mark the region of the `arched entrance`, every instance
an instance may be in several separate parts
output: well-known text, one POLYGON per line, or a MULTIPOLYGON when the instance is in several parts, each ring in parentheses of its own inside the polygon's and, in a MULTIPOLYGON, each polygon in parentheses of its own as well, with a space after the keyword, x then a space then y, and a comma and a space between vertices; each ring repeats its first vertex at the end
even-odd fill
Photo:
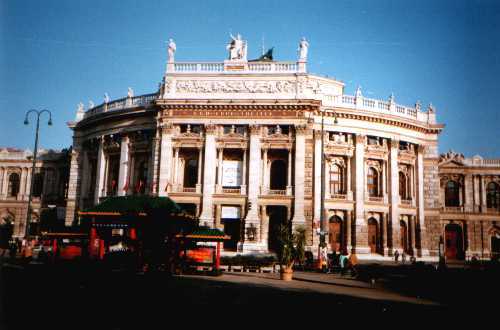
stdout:
POLYGON ((271 165, 270 174, 270 189, 275 190, 285 190, 286 188, 287 182, 287 167, 285 161, 281 160, 274 160, 271 165))
POLYGON ((279 242, 280 226, 287 224, 287 208, 284 206, 269 205, 271 206, 267 206, 267 211, 269 218, 268 244, 268 250, 273 252, 277 252, 279 248, 279 242))
POLYGON ((461 226, 457 224, 448 224, 445 228, 445 254, 447 259, 458 260, 464 260, 463 241, 463 234, 461 226))
POLYGON ((404 252, 407 253, 409 252, 408 235, 408 229, 407 225, 405 221, 401 220, 400 223, 400 238, 401 246, 404 252))
POLYGON ((378 234, 378 225, 377 220, 373 218, 369 218, 368 221, 368 244, 370 248, 370 252, 373 253, 377 253, 378 243, 379 239, 378 234))
POLYGON ((332 216, 329 221, 329 241, 332 251, 334 251, 338 252, 342 251, 343 243, 344 242, 343 238, 342 221, 340 217, 336 216, 332 216))

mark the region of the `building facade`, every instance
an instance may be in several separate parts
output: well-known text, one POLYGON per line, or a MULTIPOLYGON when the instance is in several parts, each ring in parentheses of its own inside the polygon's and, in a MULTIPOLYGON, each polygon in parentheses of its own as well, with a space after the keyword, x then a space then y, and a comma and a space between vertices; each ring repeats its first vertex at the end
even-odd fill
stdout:
MULTIPOLYGON (((412 107, 397 104, 393 95, 387 100, 378 100, 364 97, 359 87, 354 95, 344 95, 344 84, 337 80, 307 73, 307 40, 301 40, 299 59, 294 62, 278 62, 268 58, 248 62, 246 42, 238 36, 228 45, 229 59, 219 63, 183 63, 174 60, 176 45, 170 40, 166 70, 159 90, 152 94, 135 96, 130 88, 127 97, 112 101, 106 95, 104 103, 85 111, 80 104, 75 122, 68 123, 74 132, 68 195, 66 224, 73 223, 76 210, 87 208, 112 195, 144 194, 168 196, 199 217, 202 224, 222 229, 233 238, 223 246, 226 251, 273 251, 276 246, 277 231, 281 223, 291 221, 294 227, 305 226, 308 249, 317 250, 321 233, 325 234, 329 249, 351 251, 366 257, 388 257, 397 249, 419 257, 438 256, 440 236, 445 235, 442 201, 440 159, 438 151, 438 136, 444 126, 437 123, 435 109, 431 106, 423 110, 418 102, 412 107)), ((498 165, 493 171, 500 174, 498 165)))
POLYGON ((59 217, 64 217, 65 210, 69 165, 67 152, 63 152, 48 150, 39 150, 35 167, 35 173, 32 177, 32 170, 33 160, 31 151, 11 148, 0 148, 0 222, 7 220, 13 222, 14 228, 13 236, 21 238, 25 236, 29 191, 33 180, 31 227, 30 232, 36 233, 39 228, 42 210, 52 208, 59 213, 59 217))

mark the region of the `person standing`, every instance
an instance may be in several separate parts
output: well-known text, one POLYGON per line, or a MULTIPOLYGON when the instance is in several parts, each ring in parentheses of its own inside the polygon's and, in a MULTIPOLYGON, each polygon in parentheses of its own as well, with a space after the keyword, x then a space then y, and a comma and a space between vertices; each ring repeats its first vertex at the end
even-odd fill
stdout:
POLYGON ((397 250, 395 250, 394 255, 394 259, 396 264, 398 263, 399 259, 399 251, 397 250))
POLYGON ((405 264, 406 260, 406 254, 404 250, 401 255, 402 260, 402 264, 405 264))

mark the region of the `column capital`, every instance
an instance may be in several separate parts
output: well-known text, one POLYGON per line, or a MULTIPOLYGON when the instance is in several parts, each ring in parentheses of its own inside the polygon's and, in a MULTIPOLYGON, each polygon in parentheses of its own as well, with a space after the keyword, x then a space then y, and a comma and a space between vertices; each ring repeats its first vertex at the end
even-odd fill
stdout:
POLYGON ((218 126, 214 124, 207 124, 203 127, 205 127, 205 130, 206 134, 212 134, 210 135, 216 134, 217 128, 218 126))
POLYGON ((308 126, 306 125, 295 125, 295 131, 297 135, 303 135, 307 133, 308 126))
POLYGON ((398 139, 392 138, 391 141, 391 148, 399 148, 399 146, 400 140, 398 139))
POLYGON ((357 134, 356 135, 356 143, 364 143, 365 141, 365 135, 357 134))
POLYGON ((421 144, 420 143, 417 147, 417 150, 419 154, 423 154, 425 150, 425 145, 421 144))
POLYGON ((249 126, 250 134, 256 135, 254 134, 260 134, 261 132, 261 125, 259 125, 253 124, 255 125, 251 125, 249 126))
POLYGON ((173 134, 174 130, 174 126, 173 124, 169 122, 166 122, 160 125, 162 134, 173 134))

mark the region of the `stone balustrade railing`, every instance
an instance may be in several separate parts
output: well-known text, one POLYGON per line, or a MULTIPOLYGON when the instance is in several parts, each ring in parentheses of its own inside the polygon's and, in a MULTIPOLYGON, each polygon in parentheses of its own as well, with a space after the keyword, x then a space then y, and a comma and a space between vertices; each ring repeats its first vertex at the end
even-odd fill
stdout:
MULTIPOLYGON (((228 69, 232 66, 225 66, 225 64, 220 62, 200 62, 196 63, 188 62, 178 62, 173 64, 173 70, 167 71, 170 73, 197 73, 201 74, 206 73, 231 72, 235 72, 234 70, 228 69)), ((298 66, 296 62, 250 62, 244 63, 247 69, 242 71, 246 73, 294 73, 298 72, 298 66)), ((236 72, 241 73, 241 69, 236 72)))
POLYGON ((391 114, 408 118, 418 120, 426 119, 419 115, 419 111, 415 108, 401 105, 382 100, 371 99, 362 97, 358 98, 356 96, 346 95, 337 96, 325 95, 325 104, 335 106, 353 109, 357 109, 367 111, 385 114, 391 114))
POLYGON ((145 106, 153 104, 154 100, 158 98, 158 93, 149 94, 133 97, 128 97, 119 99, 108 103, 104 103, 100 105, 90 109, 85 113, 84 118, 87 118, 94 115, 105 112, 115 111, 134 107, 145 106))

